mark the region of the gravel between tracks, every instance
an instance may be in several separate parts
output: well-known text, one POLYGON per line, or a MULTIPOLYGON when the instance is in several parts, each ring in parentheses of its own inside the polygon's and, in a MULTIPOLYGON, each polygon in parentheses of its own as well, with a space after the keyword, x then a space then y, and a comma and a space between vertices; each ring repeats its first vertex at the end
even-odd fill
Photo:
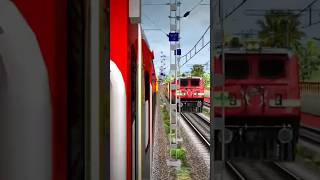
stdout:
MULTIPOLYGON (((183 145, 186 150, 186 155, 187 161, 190 167, 191 175, 192 179, 203 180, 208 180, 209 178, 209 169, 210 164, 208 164, 208 157, 204 157, 203 154, 206 154, 206 149, 204 145, 198 140, 195 134, 190 134, 193 133, 190 129, 191 129, 186 123, 183 119, 180 119, 180 125, 181 135, 183 138, 183 145)), ((209 151, 208 154, 209 156, 209 151)))
MULTIPOLYGON (((155 126, 154 137, 153 153, 152 174, 152 180, 167 180, 172 179, 174 178, 169 178, 169 173, 172 172, 172 168, 168 167, 166 163, 166 161, 168 158, 168 145, 169 143, 165 133, 164 124, 162 120, 160 109, 160 106, 155 106, 157 107, 156 112, 155 126)), ((157 102, 161 103, 160 98, 159 99, 158 97, 157 102)))

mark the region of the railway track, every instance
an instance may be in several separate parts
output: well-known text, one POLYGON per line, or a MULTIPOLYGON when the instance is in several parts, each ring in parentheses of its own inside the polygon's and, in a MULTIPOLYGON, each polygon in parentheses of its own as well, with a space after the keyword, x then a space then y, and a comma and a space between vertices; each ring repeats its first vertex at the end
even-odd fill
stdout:
POLYGON ((280 164, 275 162, 227 162, 226 164, 226 168, 228 172, 232 174, 233 179, 246 180, 297 180, 301 180, 301 178, 297 176, 284 167, 280 164))
POLYGON ((301 126, 300 127, 300 138, 304 140, 305 141, 309 142, 318 146, 320 146, 320 129, 317 129, 309 126, 303 125, 301 126))
POLYGON ((181 113, 182 118, 189 124, 194 131, 199 137, 201 140, 206 146, 208 149, 210 146, 210 122, 207 121, 202 119, 197 115, 192 113, 181 113))
MULTIPOLYGON (((284 167, 280 164, 275 162, 235 162, 228 161, 226 164, 226 170, 234 179, 247 180, 257 180, 262 179, 260 180, 269 179, 276 180, 280 179, 293 180, 301 180, 301 178, 297 176, 284 167)), ((206 146, 208 148, 210 148, 210 122, 197 114, 189 113, 182 113, 181 115, 183 119, 187 122, 201 140, 206 146)))
MULTIPOLYGON (((320 147, 320 129, 318 129, 305 125, 301 125, 300 128, 300 133, 299 131, 300 139, 301 139, 308 142, 318 146, 320 147)), ((205 102, 204 105, 206 108, 210 108, 210 103, 205 102)))

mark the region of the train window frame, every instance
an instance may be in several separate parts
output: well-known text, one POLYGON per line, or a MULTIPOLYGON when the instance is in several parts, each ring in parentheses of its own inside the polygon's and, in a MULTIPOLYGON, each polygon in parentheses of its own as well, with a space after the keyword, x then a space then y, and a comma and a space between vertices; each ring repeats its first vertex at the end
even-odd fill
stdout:
MULTIPOLYGON (((287 73, 286 65, 286 61, 289 59, 285 56, 273 55, 268 55, 269 56, 264 57, 260 57, 257 64, 257 74, 259 78, 274 79, 276 79, 285 78, 287 73), (282 67, 279 69, 282 69, 278 71, 282 71, 276 74, 262 74, 261 68, 267 68, 267 66, 271 61, 280 62, 282 67), (269 61, 269 63, 265 63, 268 61, 269 61), (270 56, 271 56, 271 60, 270 57, 270 56), (261 64, 264 63, 266 64, 261 64)), ((275 66, 269 67, 268 70, 264 71, 265 72, 272 72, 271 69, 273 70, 277 70, 275 67, 279 68, 280 63, 275 66)))
MULTIPOLYGON (((248 54, 225 54, 225 78, 228 79, 248 79, 252 73, 252 63, 251 65, 250 61, 248 57, 248 54), (237 75, 230 75, 227 73, 231 71, 227 71, 227 62, 232 62, 239 61, 246 61, 247 67, 246 73, 243 73, 241 76, 237 75), (227 59, 227 57, 229 58, 231 57, 235 59, 227 59), (243 58, 244 57, 246 58, 243 58), (241 58, 243 59, 240 59, 241 58)), ((230 65, 230 67, 240 67, 237 65, 230 65)), ((243 69, 241 68, 236 68, 239 69, 243 69)))

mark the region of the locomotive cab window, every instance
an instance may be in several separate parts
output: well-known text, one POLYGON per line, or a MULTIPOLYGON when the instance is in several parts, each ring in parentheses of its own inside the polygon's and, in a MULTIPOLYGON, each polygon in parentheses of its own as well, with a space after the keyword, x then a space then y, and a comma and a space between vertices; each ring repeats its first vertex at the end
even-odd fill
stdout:
POLYGON ((180 79, 180 86, 188 86, 188 80, 186 79, 180 79))
POLYGON ((200 79, 191 79, 191 86, 199 86, 200 84, 200 79))
POLYGON ((272 57, 274 58, 270 58, 266 59, 266 58, 261 59, 261 60, 258 65, 259 71, 259 75, 260 77, 271 78, 277 78, 284 77, 285 75, 285 60, 282 58, 276 58, 272 57))
POLYGON ((249 75, 250 70, 250 66, 248 60, 245 56, 227 55, 225 57, 225 74, 226 78, 231 79, 244 79, 248 77, 249 75))

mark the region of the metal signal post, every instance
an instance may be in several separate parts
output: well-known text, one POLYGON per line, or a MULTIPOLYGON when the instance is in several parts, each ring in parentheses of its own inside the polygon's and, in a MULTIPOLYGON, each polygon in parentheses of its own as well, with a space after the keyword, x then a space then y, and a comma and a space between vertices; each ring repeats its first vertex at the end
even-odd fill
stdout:
MULTIPOLYGON (((170 0, 169 7, 170 5, 170 12, 169 16, 170 22, 170 32, 168 36, 170 44, 170 74, 174 74, 175 81, 174 85, 170 84, 170 133, 169 137, 170 141, 170 149, 174 149, 178 147, 178 142, 182 140, 179 138, 178 115, 178 111, 181 112, 179 104, 180 100, 177 96, 177 92, 179 88, 178 79, 178 74, 180 58, 181 53, 180 46, 180 10, 181 2, 178 0, 170 0), (176 92, 174 98, 172 95, 172 91, 176 92)), ((179 167, 181 163, 180 161, 174 159, 170 151, 171 160, 169 162, 169 166, 174 166, 179 167)))
POLYGON ((224 97, 224 54, 223 49, 224 43, 224 36, 223 21, 224 17, 223 8, 223 0, 211 0, 210 3, 210 61, 211 66, 210 71, 210 100, 211 104, 210 117, 211 120, 210 127, 210 180, 222 180, 225 163, 225 138, 224 134, 225 129, 224 98, 221 99, 221 104, 216 102, 214 99, 215 96, 219 96, 224 97), (216 65, 214 61, 215 57, 221 54, 222 61, 220 69, 222 69, 222 73, 216 73, 214 70, 216 65), (215 114, 215 110, 218 110, 222 113, 219 115, 215 114), (222 138, 217 138, 220 136, 222 138))

